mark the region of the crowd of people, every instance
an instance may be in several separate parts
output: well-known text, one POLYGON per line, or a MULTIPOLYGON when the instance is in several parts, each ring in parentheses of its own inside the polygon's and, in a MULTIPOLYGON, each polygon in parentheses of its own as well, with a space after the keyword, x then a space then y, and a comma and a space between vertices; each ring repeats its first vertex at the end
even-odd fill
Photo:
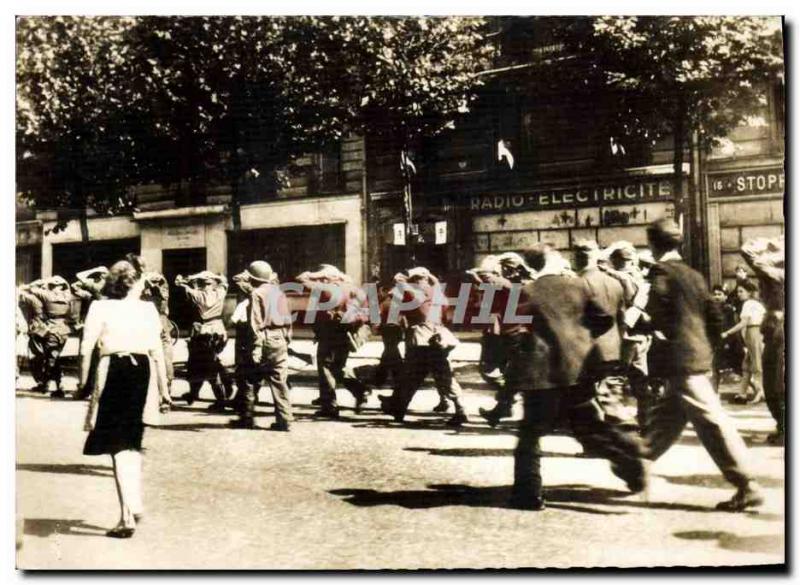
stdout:
MULTIPOLYGON (((513 504, 537 511, 545 506, 540 467, 540 438, 558 428, 569 428, 586 452, 609 459, 612 469, 634 493, 646 489, 648 465, 676 443, 688 421, 692 423, 701 442, 736 492, 718 508, 737 512, 763 503, 763 496, 749 468, 747 449, 717 394, 720 371, 741 363, 743 401, 756 402, 765 399, 778 427, 768 440, 782 443, 784 430, 784 252, 782 239, 749 241, 740 252, 757 279, 753 282, 743 268, 732 294, 718 286, 711 295, 702 276, 687 265, 680 256, 681 228, 666 218, 648 226, 649 252, 620 241, 602 250, 595 241, 577 241, 572 265, 555 249, 543 243, 522 252, 487 257, 463 279, 472 287, 467 301, 477 305, 484 324, 480 372, 496 390, 496 406, 477 413, 492 427, 511 415, 516 398, 523 396, 523 414, 515 456, 513 504), (636 417, 630 417, 624 403, 636 400, 636 417)), ((163 275, 148 271, 139 258, 131 255, 108 268, 99 267, 79 273, 73 286, 58 275, 21 287, 18 295, 25 318, 36 390, 64 398, 59 356, 72 330, 80 332, 80 382, 75 397, 89 400, 85 453, 112 455, 121 509, 120 522, 108 535, 129 538, 142 514, 140 450, 144 426, 172 406, 173 364, 168 312, 169 286, 163 275)), ((338 418, 337 385, 351 392, 359 413, 373 390, 391 381, 391 395, 379 396, 382 412, 402 422, 417 391, 430 374, 440 398, 434 411, 447 415, 446 426, 459 427, 470 421, 448 356, 459 341, 448 326, 454 307, 436 276, 420 265, 396 274, 375 298, 335 266, 324 265, 294 277, 293 288, 311 294, 304 320, 314 328, 319 389, 315 418, 338 418), (348 357, 364 343, 373 329, 380 334, 384 349, 378 366, 370 371, 348 367, 348 357)), ((235 410, 234 428, 254 428, 258 390, 265 381, 271 389, 274 409, 273 431, 288 432, 294 423, 289 377, 293 316, 283 286, 267 260, 257 260, 231 279, 238 299, 229 323, 235 330, 235 371, 230 375, 219 358, 229 335, 222 313, 229 286, 226 276, 204 271, 173 283, 194 310, 186 368, 189 391, 180 398, 192 405, 207 381, 214 395, 211 411, 235 410)), ((465 312, 456 305, 455 320, 465 312)))

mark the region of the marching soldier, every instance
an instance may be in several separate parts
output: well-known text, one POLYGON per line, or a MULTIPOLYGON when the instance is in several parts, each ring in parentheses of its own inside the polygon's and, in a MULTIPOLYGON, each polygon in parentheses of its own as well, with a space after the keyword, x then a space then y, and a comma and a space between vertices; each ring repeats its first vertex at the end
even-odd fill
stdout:
POLYGON ((480 415, 489 422, 490 426, 496 426, 500 420, 511 416, 516 392, 507 385, 505 375, 510 355, 519 345, 522 339, 531 333, 529 325, 517 322, 505 323, 503 318, 514 286, 520 286, 535 279, 535 271, 529 267, 518 253, 509 252, 499 255, 498 260, 500 275, 494 272, 478 274, 481 281, 494 285, 493 314, 494 320, 493 327, 497 333, 496 347, 493 359, 501 374, 497 381, 496 406, 490 410, 479 408, 480 415))
POLYGON ((169 318, 169 286, 167 280, 162 273, 154 272, 148 272, 144 274, 145 282, 145 287, 142 297, 145 300, 150 300, 155 306, 159 315, 161 326, 161 340, 164 357, 167 381, 170 391, 174 378, 173 349, 173 341, 171 337, 172 324, 169 318))
POLYGON ((232 278, 238 290, 237 298, 238 302, 231 317, 231 322, 235 328, 236 334, 234 350, 235 376, 237 391, 234 401, 237 412, 239 418, 229 422, 230 426, 237 428, 254 428, 254 411, 261 381, 254 361, 255 337, 250 322, 250 306, 253 287, 250 273, 246 269, 232 278))
POLYGON ((288 432, 294 419, 289 395, 288 374, 289 343, 291 336, 291 317, 286 296, 279 288, 277 276, 266 261, 253 261, 245 272, 235 277, 241 290, 250 290, 248 305, 240 304, 237 309, 242 309, 235 319, 237 323, 237 384, 239 388, 237 399, 239 418, 231 422, 231 426, 242 428, 254 428, 254 413, 257 388, 264 377, 270 385, 274 404, 275 420, 270 426, 270 430, 288 432), (246 317, 247 333, 241 323, 242 315, 246 317), (238 337, 239 330, 245 335, 241 342, 238 337), (249 359, 243 352, 250 350, 249 359))
POLYGON ((188 345, 189 354, 187 364, 190 391, 182 397, 191 405, 198 398, 203 382, 208 381, 214 394, 215 400, 208 408, 212 411, 224 411, 226 403, 226 397, 222 382, 223 369, 218 356, 224 348, 227 340, 227 334, 222 318, 224 302, 227 290, 227 283, 224 277, 208 271, 203 271, 187 278, 180 275, 176 276, 175 285, 183 290, 195 311, 195 317, 188 345))
POLYGON ((41 308, 41 312, 31 323, 29 330, 29 346, 32 354, 31 369, 37 384, 36 391, 47 393, 50 380, 55 381, 56 389, 52 394, 52 398, 61 398, 65 396, 61 383, 60 355, 71 331, 69 322, 71 314, 71 306, 74 299, 67 281, 58 275, 44 281, 40 280, 23 287, 20 293, 24 300, 34 307, 41 308))
MULTIPOLYGON (((81 330, 81 342, 83 337, 83 330, 82 326, 92 301, 105 298, 103 291, 105 286, 108 269, 102 265, 94 268, 80 272, 76 274, 77 280, 71 286, 72 294, 80 300, 80 309, 79 326, 81 330)), ((92 393, 96 369, 99 358, 99 351, 96 347, 91 359, 87 385, 82 388, 78 388, 73 396, 74 400, 86 400, 92 393)))
POLYGON ((320 392, 319 403, 320 407, 315 416, 325 418, 338 418, 339 414, 335 390, 337 383, 342 384, 355 397, 355 409, 358 413, 366 401, 369 390, 346 365, 350 352, 358 349, 363 342, 360 332, 368 317, 363 310, 366 300, 363 291, 354 285, 349 277, 332 265, 321 265, 316 272, 305 272, 297 276, 296 280, 317 295, 321 304, 336 303, 331 309, 324 311, 316 311, 313 326, 317 341, 317 362, 320 392))
POLYGON ((623 288, 626 308, 624 313, 621 352, 622 365, 632 392, 637 402, 637 419, 640 429, 644 429, 646 416, 653 401, 653 396, 650 386, 648 364, 648 352, 650 348, 652 337, 643 317, 643 312, 648 300, 649 284, 639 266, 640 261, 636 249, 629 242, 617 242, 606 250, 610 263, 604 270, 610 276, 618 280, 623 288))
POLYGON ((383 412, 392 416, 398 421, 403 420, 413 397, 429 373, 433 375, 438 393, 454 403, 455 414, 445 423, 449 426, 459 427, 468 421, 461 399, 461 389, 453 374, 448 357, 449 353, 459 342, 442 321, 447 301, 439 287, 439 281, 426 267, 409 268, 406 282, 398 281, 398 286, 403 294, 403 301, 409 303, 416 298, 420 301, 416 307, 405 312, 408 328, 406 334, 406 373, 405 380, 399 391, 395 391, 391 397, 381 397, 383 412))

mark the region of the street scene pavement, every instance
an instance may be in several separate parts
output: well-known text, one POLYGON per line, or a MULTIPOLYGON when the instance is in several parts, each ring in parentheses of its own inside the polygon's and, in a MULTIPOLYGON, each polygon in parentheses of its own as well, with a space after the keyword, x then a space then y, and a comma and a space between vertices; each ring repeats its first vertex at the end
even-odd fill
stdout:
MULTIPOLYGON (((513 467, 514 419, 493 430, 478 420, 477 409, 494 405, 493 392, 479 384, 464 384, 471 422, 458 431, 444 426, 444 417, 430 412, 438 397, 430 386, 418 393, 404 424, 381 414, 374 394, 362 414, 354 415, 349 394, 339 391, 343 414, 338 422, 311 419, 317 386, 305 377, 296 378, 292 393, 298 420, 289 434, 266 431, 272 419, 269 391, 262 388, 256 430, 235 430, 225 427, 233 415, 207 413, 208 402, 181 404, 163 418, 161 426, 146 430, 144 466, 145 516, 131 540, 107 539, 103 533, 117 522, 118 509, 110 458, 83 456, 85 402, 55 400, 25 391, 34 383, 23 374, 17 389, 17 444, 18 568, 28 569, 367 569, 770 565, 784 562, 784 447, 769 446, 764 440, 775 424, 764 406, 727 406, 749 446, 756 476, 765 489, 767 502, 755 512, 736 514, 715 511, 713 506, 733 493, 689 427, 675 446, 652 467, 653 481, 647 495, 630 495, 603 460, 583 456, 580 445, 569 436, 545 437, 543 469, 549 508, 539 513, 508 508, 513 467)), ((178 396, 187 386, 179 379, 173 393, 178 396)), ((66 378, 66 390, 74 389, 75 378, 66 378)), ((469 378, 469 367, 461 366, 462 378, 469 378)), ((210 401, 207 387, 201 397, 210 401)))

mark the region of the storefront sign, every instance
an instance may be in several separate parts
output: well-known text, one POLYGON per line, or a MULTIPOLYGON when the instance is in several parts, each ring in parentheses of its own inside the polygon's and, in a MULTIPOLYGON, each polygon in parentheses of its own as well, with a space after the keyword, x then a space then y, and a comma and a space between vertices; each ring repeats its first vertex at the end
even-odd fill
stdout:
POLYGON ((598 184, 579 184, 539 189, 529 193, 473 196, 470 200, 470 209, 475 213, 501 213, 528 210, 541 210, 652 202, 659 201, 667 201, 673 199, 673 188, 671 180, 663 178, 643 177, 598 184))
POLYGON ((164 248, 170 249, 174 248, 205 247, 205 226, 201 224, 180 224, 178 225, 166 225, 163 231, 163 242, 164 248))
POLYGON ((783 167, 773 167, 760 169, 713 174, 709 175, 709 196, 713 198, 745 196, 771 193, 776 194, 783 194, 785 187, 785 176, 783 167))

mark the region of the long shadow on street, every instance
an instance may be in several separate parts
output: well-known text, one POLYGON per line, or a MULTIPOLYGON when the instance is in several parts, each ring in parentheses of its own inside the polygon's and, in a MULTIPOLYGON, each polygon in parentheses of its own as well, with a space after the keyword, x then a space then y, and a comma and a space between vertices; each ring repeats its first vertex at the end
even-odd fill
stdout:
MULTIPOLYGON (((473 487, 460 484, 430 484, 426 490, 402 490, 382 492, 370 489, 342 489, 330 490, 331 494, 344 497, 346 502, 356 506, 367 507, 386 505, 393 505, 411 509, 425 509, 449 506, 512 508, 509 504, 512 493, 512 486, 473 487)), ((623 515, 626 511, 616 511, 573 505, 580 504, 611 506, 621 506, 633 508, 663 509, 710 513, 717 512, 712 508, 688 504, 661 502, 646 502, 629 499, 622 500, 616 499, 632 495, 629 492, 596 488, 579 484, 566 484, 545 489, 545 496, 548 507, 592 514, 611 515, 623 515)))

